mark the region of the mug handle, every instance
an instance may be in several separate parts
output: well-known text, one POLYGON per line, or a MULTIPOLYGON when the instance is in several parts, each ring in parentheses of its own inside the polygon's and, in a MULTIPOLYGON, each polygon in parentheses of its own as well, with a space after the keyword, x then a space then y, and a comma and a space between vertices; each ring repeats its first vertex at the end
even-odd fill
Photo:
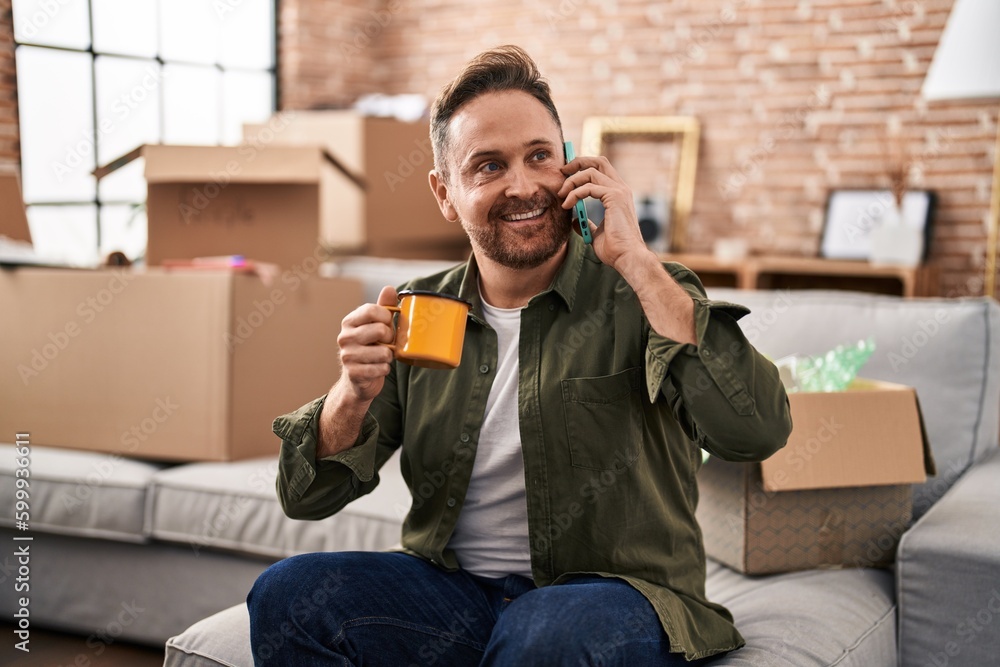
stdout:
MULTIPOLYGON (((389 343, 379 342, 378 344, 388 347, 393 350, 395 356, 397 351, 396 344, 395 346, 396 329, 395 318, 392 326, 393 330, 393 335, 394 343, 389 343)), ((400 306, 379 306, 395 313, 399 313, 401 310, 400 306)))

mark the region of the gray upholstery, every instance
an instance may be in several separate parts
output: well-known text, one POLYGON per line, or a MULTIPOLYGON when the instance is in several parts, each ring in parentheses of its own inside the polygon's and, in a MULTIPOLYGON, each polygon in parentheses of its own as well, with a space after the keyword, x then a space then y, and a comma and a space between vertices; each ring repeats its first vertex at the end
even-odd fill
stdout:
MULTIPOLYGON (((204 463, 166 467, 101 453, 72 451, 38 446, 31 449, 31 492, 32 578, 46 583, 32 598, 31 617, 36 624, 90 634, 97 628, 113 623, 124 605, 134 604, 145 610, 121 630, 127 640, 157 644, 206 616, 243 600, 257 576, 272 561, 297 553, 324 550, 383 550, 398 544, 401 521, 410 504, 396 457, 384 468, 378 488, 333 517, 321 522, 291 521, 284 516, 274 492, 276 458, 227 463, 204 463)), ((0 444, 0 495, 9 509, 14 506, 14 447, 0 444)), ((15 611, 13 587, 0 587, 0 607, 8 616, 15 611)), ((13 515, 0 517, 7 543, 11 543, 13 515)))
MULTIPOLYGON (((124 458, 119 455, 34 446, 30 450, 30 528, 34 531, 131 542, 145 542, 149 535, 145 522, 145 513, 149 483, 153 475, 163 466, 124 458)), ((0 515, 0 527, 14 528, 14 496, 15 446, 0 443, 0 506, 6 508, 0 515)))
POLYGON ((206 549, 226 549, 248 554, 279 558, 312 551, 351 550, 383 550, 399 543, 401 519, 409 508, 407 491, 396 458, 381 471, 379 486, 370 494, 357 500, 336 515, 324 521, 297 521, 286 518, 276 497, 274 487, 277 471, 277 459, 272 458, 226 463, 197 463, 161 471, 154 476, 150 516, 150 533, 157 539, 188 544, 196 552, 206 549))
POLYGON ((982 459, 998 442, 998 410, 1000 406, 1000 306, 991 299, 909 299, 842 292, 791 291, 761 292, 710 289, 711 296, 745 304, 753 311, 739 323, 748 337, 760 351, 776 359, 794 353, 815 354, 871 336, 877 348, 862 372, 864 376, 916 387, 939 476, 914 489, 914 518, 918 518, 975 462, 982 459))
MULTIPOLYGON (((896 660, 896 628, 892 575, 888 571, 868 570, 817 570, 757 578, 746 577, 710 561, 708 572, 708 591, 711 598, 730 607, 748 643, 747 647, 714 661, 712 666, 799 667, 837 665, 845 667, 873 667, 894 665, 896 660)), ((249 619, 245 604, 240 604, 197 624, 167 642, 165 667, 204 667, 208 665, 228 665, 232 667, 253 667, 249 646, 249 619)))
POLYGON ((707 590, 710 598, 728 607, 748 645, 714 662, 712 666, 797 667, 823 666, 854 667, 887 667, 896 664, 896 616, 892 573, 886 570, 863 569, 813 570, 762 577, 747 577, 709 560, 707 590))
POLYGON ((192 626, 179 636, 171 638, 166 644, 164 667, 211 667, 221 665, 227 667, 254 667, 249 639, 249 614, 245 604, 239 604, 218 613, 192 626))
MULTIPOLYGON (((154 542, 137 544, 109 540, 66 536, 33 531, 31 546, 31 616, 33 628, 52 628, 80 634, 82 643, 104 630, 116 639, 159 646, 168 638, 211 614, 244 601, 256 578, 273 561, 207 550, 197 553, 191 547, 154 542)), ((15 593, 9 579, 0 588, 0 614, 9 620, 15 612, 15 593)), ((0 542, 13 546, 14 531, 0 528, 0 542)), ((8 553, 0 556, 0 565, 8 567, 13 560, 12 546, 8 553)), ((101 665, 93 654, 88 652, 92 664, 101 665)))
POLYGON ((902 665, 996 665, 1000 659, 1000 451, 995 446, 986 461, 972 469, 903 536, 897 555, 898 587, 897 597, 901 613, 899 640, 902 665))

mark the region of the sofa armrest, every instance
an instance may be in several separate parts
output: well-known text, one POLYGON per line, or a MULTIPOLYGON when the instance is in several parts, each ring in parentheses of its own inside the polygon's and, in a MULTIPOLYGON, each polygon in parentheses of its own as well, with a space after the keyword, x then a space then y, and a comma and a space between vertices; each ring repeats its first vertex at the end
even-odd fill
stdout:
POLYGON ((992 663, 1000 653, 1000 449, 965 473, 949 491, 902 537, 897 554, 897 601, 899 613, 899 664, 903 666, 980 666, 992 663))

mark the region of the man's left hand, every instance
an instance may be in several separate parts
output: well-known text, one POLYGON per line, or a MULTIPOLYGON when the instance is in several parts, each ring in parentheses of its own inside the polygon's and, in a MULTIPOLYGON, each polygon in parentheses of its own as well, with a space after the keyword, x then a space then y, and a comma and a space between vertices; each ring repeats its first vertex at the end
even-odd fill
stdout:
POLYGON ((588 196, 600 199, 605 209, 604 221, 600 227, 590 223, 594 250, 599 259, 616 270, 634 290, 653 329, 661 335, 681 343, 698 344, 694 323, 694 303, 690 295, 668 275, 654 253, 647 248, 640 233, 632 192, 606 158, 585 156, 578 157, 564 166, 561 171, 568 176, 556 196, 565 197, 563 208, 571 208, 578 201, 588 196))
POLYGON ((556 195, 565 198, 562 207, 569 210, 578 201, 588 197, 600 199, 605 209, 604 221, 600 227, 589 222, 595 253, 602 262, 621 271, 618 264, 632 255, 649 252, 641 236, 634 204, 632 191, 605 157, 580 156, 565 165, 561 170, 568 177, 556 195))

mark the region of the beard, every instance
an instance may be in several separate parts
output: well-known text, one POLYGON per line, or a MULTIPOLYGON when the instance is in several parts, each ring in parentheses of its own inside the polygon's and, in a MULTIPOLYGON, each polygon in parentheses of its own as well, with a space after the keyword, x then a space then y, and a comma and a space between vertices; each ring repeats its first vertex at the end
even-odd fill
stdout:
POLYGON ((546 194, 527 200, 505 201, 494 206, 489 212, 486 224, 476 225, 462 219, 462 224, 474 248, 483 253, 489 259, 507 268, 518 270, 536 268, 557 254, 569 238, 572 212, 555 205, 555 198, 546 194), (500 217, 536 210, 540 208, 546 209, 540 220, 533 224, 513 227, 500 217))

